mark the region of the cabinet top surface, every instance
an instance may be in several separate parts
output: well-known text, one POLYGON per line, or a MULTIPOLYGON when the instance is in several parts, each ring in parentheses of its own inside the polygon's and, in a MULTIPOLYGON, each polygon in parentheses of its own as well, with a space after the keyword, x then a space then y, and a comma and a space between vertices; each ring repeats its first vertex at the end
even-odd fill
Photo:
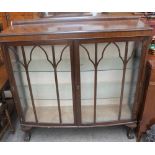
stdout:
MULTIPOLYGON (((10 37, 23 36, 27 37, 25 36, 46 35, 63 35, 64 37, 68 35, 73 34, 75 35, 74 38, 78 38, 78 36, 85 33, 89 34, 93 33, 95 36, 95 33, 100 33, 104 34, 105 33, 126 32, 130 32, 148 31, 147 33, 143 34, 143 36, 152 34, 151 33, 151 29, 149 26, 139 19, 135 18, 129 18, 131 19, 125 18, 113 18, 91 17, 74 17, 66 18, 58 18, 46 19, 32 20, 21 22, 17 22, 13 24, 13 25, 6 29, 0 34, 1 42, 9 40, 10 37)), ((140 32, 138 35, 142 36, 142 33, 140 32)), ((71 39, 74 36, 70 36, 71 39)))

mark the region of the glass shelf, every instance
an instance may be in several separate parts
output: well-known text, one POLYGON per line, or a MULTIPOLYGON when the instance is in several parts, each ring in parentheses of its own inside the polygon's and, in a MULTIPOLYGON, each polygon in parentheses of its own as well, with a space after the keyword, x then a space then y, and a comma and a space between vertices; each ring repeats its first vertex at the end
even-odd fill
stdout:
MULTIPOLYGON (((101 61, 100 62, 98 67, 98 71, 102 71, 117 70, 123 70, 123 64, 120 58, 107 58, 101 61)), ((54 72, 52 65, 46 60, 32 60, 29 66, 29 72, 54 72), (41 65, 38 64, 42 63, 41 64, 41 65)), ((63 65, 59 65, 62 63, 59 64, 57 68, 57 72, 71 72, 71 66, 69 58, 68 60, 64 59, 63 61, 63 65)), ((83 72, 90 72, 94 71, 94 67, 92 65, 88 64, 86 59, 81 59, 80 64, 80 71, 83 72)), ((133 69, 137 69, 139 64, 137 60, 139 59, 135 58, 131 60, 133 61, 129 61, 126 69, 130 70, 133 69), (134 61, 134 66, 133 64, 134 61)), ((12 61, 13 67, 13 71, 16 72, 25 72, 25 68, 20 65, 19 67, 19 63, 13 62, 12 61)))
MULTIPOLYGON (((53 66, 46 60, 40 59, 42 60, 32 60, 30 64, 29 65, 28 71, 31 72, 54 72, 53 66), (40 64, 41 62, 41 66, 40 64)), ((71 72, 71 67, 70 60, 68 59, 66 60, 65 58, 63 61, 63 65, 61 65, 61 61, 57 68, 57 72, 71 72)), ((18 63, 14 61, 13 63, 12 61, 13 67, 13 71, 16 72, 25 72, 25 68, 18 63)), ((21 62, 23 62, 22 59, 21 62)))
MULTIPOLYGON (((123 64, 120 58, 113 57, 111 58, 105 58, 102 60, 100 62, 97 69, 98 71, 102 71, 117 70, 123 70, 123 64)), ((90 63, 88 63, 88 58, 82 59, 84 58, 80 58, 80 70, 81 72, 90 71, 94 71, 94 66, 90 63)), ((131 60, 130 60, 127 65, 127 68, 125 69, 137 69, 139 64, 137 60, 139 59, 135 58, 131 60)))
MULTIPOLYGON (((97 89, 97 98, 107 99, 108 98, 119 98, 121 93, 121 82, 98 82, 97 89)), ((82 83, 81 86, 81 99, 91 99, 94 95, 94 84, 92 83, 82 83)), ((125 90, 124 88, 124 96, 128 96, 128 94, 131 93, 131 97, 132 96, 134 95, 134 91, 131 92, 129 91, 131 91, 131 84, 128 82, 126 82, 124 86, 125 90)), ((133 84, 133 85, 132 89, 135 90, 136 86, 136 85, 133 84)))
MULTIPOLYGON (((97 98, 103 99, 110 98, 118 98, 120 97, 121 87, 121 82, 100 82, 99 84, 98 82, 97 93, 97 98)), ((39 100, 57 100, 55 84, 32 84, 32 88, 34 99, 39 100)), ((60 99, 63 100, 72 100, 72 87, 70 83, 66 84, 59 84, 59 91, 60 99)), ((93 91, 86 91, 89 90, 94 89, 94 84, 92 83, 82 83, 81 86, 81 99, 83 99, 87 100, 92 99, 93 95, 93 91)), ((30 99, 30 97, 28 85, 23 85, 25 86, 17 86, 20 98, 26 98, 30 99)), ((131 88, 131 84, 128 82, 126 82, 125 85, 124 96, 128 96, 128 95, 130 92, 131 88)), ((134 90, 136 87, 135 83, 134 82, 132 89, 134 90)), ((134 95, 134 91, 132 91, 131 94, 132 97, 134 95)))
MULTIPOLYGON (((32 88, 33 96, 35 100, 57 100, 56 89, 55 84, 32 84, 31 86, 32 88)), ((61 100, 72 100, 72 86, 69 82, 68 84, 59 84, 59 95, 61 100)), ((23 85, 25 86, 17 86, 17 88, 19 93, 19 97, 22 98, 30 99, 31 98, 30 96, 29 89, 28 85, 23 85)))

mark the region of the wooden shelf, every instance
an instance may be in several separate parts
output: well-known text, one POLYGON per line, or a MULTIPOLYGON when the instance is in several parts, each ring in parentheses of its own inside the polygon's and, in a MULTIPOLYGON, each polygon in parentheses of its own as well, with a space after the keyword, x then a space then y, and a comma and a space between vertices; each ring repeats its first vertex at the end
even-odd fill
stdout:
MULTIPOLYGON (((36 108, 38 120, 39 122, 44 123, 61 123, 59 122, 59 118, 58 107, 56 106, 40 106, 36 107, 36 108)), ((74 123, 73 111, 73 107, 71 106, 61 106, 62 122, 65 123, 74 123)), ((26 115, 25 115, 27 123, 28 122, 35 122, 35 118, 34 116, 33 109, 32 107, 28 107, 27 112, 26 110, 26 115)))
MULTIPOLYGON (((56 106, 38 106, 36 108, 38 120, 41 123, 56 123, 60 124, 59 119, 58 107, 56 106)), ((119 105, 111 104, 113 105, 101 105, 97 106, 96 111, 97 118, 96 122, 100 122, 117 121, 118 119, 118 117, 119 105)), ((90 106, 83 106, 81 107, 82 117, 82 123, 93 123, 94 111, 94 107, 89 105, 90 106)), ((65 123, 74 123, 73 111, 73 107, 71 106, 61 106, 62 122, 65 123)), ((122 111, 121 120, 126 120, 131 119, 131 111, 128 105, 124 104, 122 107, 122 111)), ((35 122, 34 114, 33 112, 33 108, 29 106, 26 112, 26 121, 29 122, 35 122)))

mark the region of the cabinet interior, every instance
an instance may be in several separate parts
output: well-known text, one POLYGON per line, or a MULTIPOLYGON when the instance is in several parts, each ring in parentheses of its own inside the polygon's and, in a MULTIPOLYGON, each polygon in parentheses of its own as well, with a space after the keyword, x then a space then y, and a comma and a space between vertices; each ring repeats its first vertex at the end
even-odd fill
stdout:
MULTIPOLYGON (((68 123, 73 124, 76 113, 73 108, 73 104, 80 105, 81 111, 81 124, 94 123, 94 105, 95 107, 96 118, 95 122, 107 122, 119 120, 120 103, 122 103, 121 109, 120 120, 128 120, 132 118, 132 109, 135 101, 136 89, 138 78, 139 67, 141 56, 141 42, 129 41, 127 42, 113 42, 109 43, 105 42, 100 43, 79 43, 79 58, 75 58, 80 64, 80 76, 79 74, 80 82, 80 103, 73 103, 73 86, 74 82, 72 78, 72 72, 71 65, 73 65, 71 59, 71 50, 70 45, 49 45, 27 46, 9 46, 9 54, 11 59, 12 67, 16 83, 18 94, 25 117, 25 122, 35 122, 37 115, 38 122, 49 123, 68 123), (35 115, 33 103, 35 106, 36 113, 35 115), (127 56, 125 54, 127 48, 127 56), (126 60, 126 66, 124 66, 126 60), (96 85, 95 82, 95 77, 96 79, 96 85), (124 76, 124 83, 123 81, 124 76)), ((74 70, 78 69, 74 66, 73 66, 74 70)))

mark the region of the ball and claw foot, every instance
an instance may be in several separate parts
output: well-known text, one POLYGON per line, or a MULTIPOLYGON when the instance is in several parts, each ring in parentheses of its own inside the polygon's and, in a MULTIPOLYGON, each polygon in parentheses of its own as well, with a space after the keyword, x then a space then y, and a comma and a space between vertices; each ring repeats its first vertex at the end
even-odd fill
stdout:
POLYGON ((24 139, 25 142, 29 142, 31 137, 31 133, 29 132, 25 132, 24 139))
POLYGON ((135 137, 134 129, 132 128, 128 128, 127 133, 128 140, 129 139, 134 139, 135 137))

